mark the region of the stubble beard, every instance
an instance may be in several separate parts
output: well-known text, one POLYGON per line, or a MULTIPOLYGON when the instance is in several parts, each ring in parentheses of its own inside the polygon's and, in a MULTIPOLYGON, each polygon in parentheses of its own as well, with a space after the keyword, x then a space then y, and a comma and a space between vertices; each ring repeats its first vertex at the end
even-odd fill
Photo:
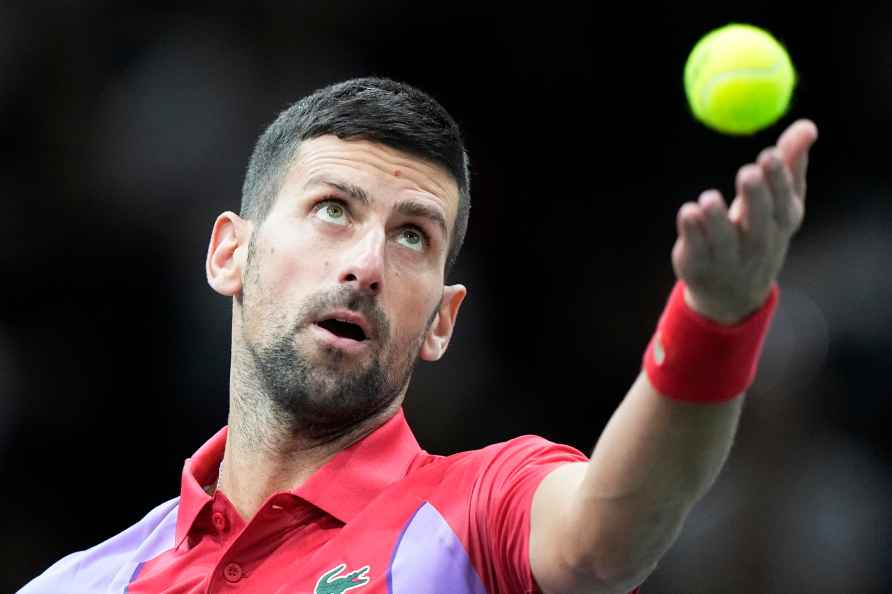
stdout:
POLYGON ((382 362, 383 343, 371 356, 371 360, 363 366, 333 347, 309 347, 319 349, 316 357, 312 359, 296 339, 301 330, 298 323, 291 331, 278 332, 272 341, 262 346, 248 345, 259 382, 280 423, 289 428, 292 434, 317 443, 326 443, 339 438, 390 407, 406 387, 414 370, 418 349, 410 349, 401 363, 390 357, 386 363, 382 362))
MULTIPOLYGON (((412 377, 424 337, 424 333, 408 343, 404 351, 394 347, 388 321, 373 297, 345 285, 332 290, 319 292, 306 299, 292 322, 265 320, 272 331, 263 333, 271 338, 261 345, 253 343, 244 335, 246 295, 241 298, 242 340, 250 354, 253 379, 257 394, 243 394, 244 405, 248 407, 270 408, 271 421, 295 437, 316 444, 328 443, 350 433, 389 408, 400 397, 412 377), (310 327, 320 316, 334 308, 343 308, 363 314, 376 330, 371 352, 364 363, 335 348, 310 344, 310 327)), ((268 301, 254 304, 260 315, 275 311, 274 304, 268 301)), ((262 292, 257 290, 258 270, 245 275, 262 301, 262 292)))

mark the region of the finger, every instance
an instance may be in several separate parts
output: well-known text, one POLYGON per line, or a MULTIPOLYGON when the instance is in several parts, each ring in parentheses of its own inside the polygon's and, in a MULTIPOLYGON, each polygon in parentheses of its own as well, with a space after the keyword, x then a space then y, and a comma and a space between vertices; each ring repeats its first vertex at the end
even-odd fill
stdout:
POLYGON ((711 260, 710 253, 702 227, 703 214, 697 203, 688 202, 679 209, 677 217, 677 224, 679 235, 672 251, 672 260, 675 271, 679 278, 689 283, 696 283, 708 266, 711 260))
POLYGON ((742 225, 740 221, 743 213, 743 204, 740 195, 738 194, 733 201, 729 209, 729 219, 736 228, 740 228, 742 225))
POLYGON ((803 119, 796 121, 784 131, 777 144, 784 161, 792 172, 794 193, 804 201, 806 190, 806 174, 808 163, 808 152, 818 137, 817 127, 811 120, 803 119))
POLYGON ((758 165, 750 164, 739 169, 737 180, 737 191, 742 200, 743 212, 741 218, 743 230, 751 239, 758 243, 763 243, 766 239, 771 218, 773 217, 773 199, 761 169, 758 165))
POLYGON ((784 163, 778 148, 772 147, 764 150, 760 153, 758 160, 773 197, 773 216, 779 227, 785 231, 792 232, 799 226, 803 209, 798 203, 800 199, 796 196, 793 188, 792 175, 789 169, 784 163))
POLYGON ((706 238, 716 259, 727 262, 732 259, 737 249, 737 232, 730 218, 727 206, 720 192, 711 189, 700 196, 699 203, 704 216, 704 226, 706 238))
POLYGON ((694 256, 700 258, 709 256, 709 250, 703 228, 703 213, 697 203, 689 202, 683 205, 679 210, 677 218, 677 227, 679 235, 686 241, 694 256))

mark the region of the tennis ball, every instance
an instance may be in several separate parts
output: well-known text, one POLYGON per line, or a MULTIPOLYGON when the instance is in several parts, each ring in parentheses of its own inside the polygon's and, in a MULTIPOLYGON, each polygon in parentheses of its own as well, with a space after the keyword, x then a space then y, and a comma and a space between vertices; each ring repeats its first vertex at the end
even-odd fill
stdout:
POLYGON ((796 81, 796 74, 788 53, 780 43, 766 31, 752 25, 733 23, 712 31, 700 39, 689 55, 684 70, 684 84, 689 105, 695 117, 707 126, 722 133, 734 135, 748 135, 772 125, 787 111, 796 81))

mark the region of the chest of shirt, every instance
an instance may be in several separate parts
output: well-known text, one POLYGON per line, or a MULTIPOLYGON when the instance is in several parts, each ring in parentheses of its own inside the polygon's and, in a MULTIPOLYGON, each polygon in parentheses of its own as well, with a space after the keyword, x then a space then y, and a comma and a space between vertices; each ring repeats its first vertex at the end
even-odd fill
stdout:
POLYGON ((413 492, 390 490, 385 492, 346 524, 294 496, 281 494, 269 501, 246 525, 229 516, 220 519, 220 511, 211 507, 204 512, 189 537, 178 546, 143 564, 128 587, 127 594, 246 592, 293 594, 416 594, 487 594, 467 552, 466 543, 471 533, 466 499, 424 498, 413 492))

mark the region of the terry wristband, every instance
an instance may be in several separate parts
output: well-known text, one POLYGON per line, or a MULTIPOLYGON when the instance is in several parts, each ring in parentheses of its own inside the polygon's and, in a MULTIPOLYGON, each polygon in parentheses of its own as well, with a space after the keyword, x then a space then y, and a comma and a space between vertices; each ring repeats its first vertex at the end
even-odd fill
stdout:
POLYGON ((779 287, 774 282, 769 296, 761 308, 736 325, 726 326, 703 317, 689 307, 684 301, 684 283, 677 281, 643 358, 643 366, 653 387, 662 395, 678 400, 701 403, 725 402, 742 393, 752 384, 761 352, 778 300, 779 287))

